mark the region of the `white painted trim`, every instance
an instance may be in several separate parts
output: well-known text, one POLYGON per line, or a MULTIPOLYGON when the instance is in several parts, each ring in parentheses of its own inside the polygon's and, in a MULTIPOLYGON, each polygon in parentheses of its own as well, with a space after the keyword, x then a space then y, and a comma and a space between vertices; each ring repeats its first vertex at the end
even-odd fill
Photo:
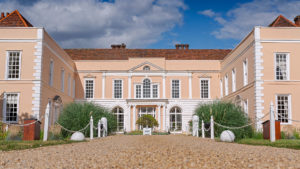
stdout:
POLYGON ((233 68, 231 71, 232 79, 231 77, 232 83, 231 81, 232 85, 232 92, 233 94, 236 90, 236 76, 237 72, 236 74, 236 68, 233 68))
MULTIPOLYGON (((145 62, 144 62, 138 65, 133 67, 130 69, 129 70, 129 71, 133 71, 139 68, 144 66, 145 65, 151 65, 149 66, 154 67, 158 69, 159 70, 164 70, 164 69, 148 61, 147 61, 145 62)), ((144 69, 143 71, 145 72, 144 69)))
POLYGON ((275 81, 289 81, 290 79, 290 53, 288 52, 276 52, 272 55, 274 55, 274 77, 275 81), (276 58, 277 54, 284 54, 286 55, 287 63, 286 62, 287 66, 287 79, 285 80, 277 80, 276 77, 277 79, 276 74, 276 58))
POLYGON ((64 93, 65 83, 65 72, 64 68, 61 68, 60 75, 61 76, 60 79, 61 81, 60 86, 61 90, 59 90, 63 93, 64 93))
MULTIPOLYGON (((141 72, 132 72, 134 73, 126 72, 107 72, 106 70, 106 75, 109 76, 126 76, 128 77, 129 75, 136 76, 145 76, 145 71, 141 72)), ((173 73, 170 72, 166 73, 162 72, 158 73, 152 73, 148 72, 150 73, 146 73, 148 77, 151 76, 189 76, 189 73, 188 72, 178 73, 180 72, 176 73, 175 72, 173 73)))
POLYGON ((223 81, 221 77, 220 82, 220 97, 223 98, 223 81))
POLYGON ((206 99, 204 100, 209 99, 211 98, 211 96, 210 92, 211 94, 210 89, 211 89, 210 82, 210 78, 200 78, 199 80, 200 86, 199 84, 200 88, 200 98, 202 99, 206 99), (202 87, 201 89, 201 81, 203 80, 207 80, 208 82, 208 98, 202 98, 201 91, 202 87))
POLYGON ((90 100, 90 99, 94 99, 95 97, 95 78, 84 78, 84 98, 90 100), (86 98, 86 81, 89 80, 93 81, 93 97, 91 98, 86 98))
POLYGON ((247 57, 244 61, 243 59, 243 86, 244 86, 248 85, 249 71, 248 66, 249 68, 248 64, 248 60, 247 57))
POLYGON ((167 98, 166 97, 166 76, 163 76, 163 99, 167 98))
POLYGON ((39 39, 0 39, 0 43, 36 43, 37 42, 41 40, 39 39))
POLYGON ((290 40, 262 40, 259 42, 266 43, 300 43, 300 40, 294 40, 288 39, 290 40))
POLYGON ((19 80, 21 79, 21 75, 22 67, 21 69, 22 65, 22 50, 6 50, 6 60, 5 75, 5 80, 19 80), (18 73, 19 78, 8 78, 8 70, 9 54, 11 52, 19 52, 19 75, 18 73))

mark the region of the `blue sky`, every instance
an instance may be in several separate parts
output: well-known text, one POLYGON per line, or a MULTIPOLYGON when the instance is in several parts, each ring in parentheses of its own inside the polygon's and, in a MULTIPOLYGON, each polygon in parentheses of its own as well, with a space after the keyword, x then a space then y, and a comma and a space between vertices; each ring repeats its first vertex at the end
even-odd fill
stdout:
POLYGON ((242 1, 232 0, 213 0, 209 1, 191 0, 87 0, 0 0, 0 11, 9 12, 18 9, 34 26, 45 27, 46 31, 64 48, 109 48, 111 44, 125 43, 128 48, 169 48, 173 49, 176 43, 185 43, 190 44, 190 48, 199 49, 221 49, 234 48, 240 41, 244 37, 252 30, 254 26, 266 26, 270 23, 280 14, 282 14, 292 21, 295 16, 300 14, 300 1, 292 0, 246 0, 242 1))

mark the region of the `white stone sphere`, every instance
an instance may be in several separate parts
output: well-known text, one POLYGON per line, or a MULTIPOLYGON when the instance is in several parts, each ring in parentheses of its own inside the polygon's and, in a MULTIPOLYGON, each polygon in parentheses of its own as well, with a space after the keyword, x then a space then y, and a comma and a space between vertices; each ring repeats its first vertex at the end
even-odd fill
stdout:
POLYGON ((84 134, 80 132, 76 132, 72 134, 71 139, 71 140, 76 141, 83 141, 85 138, 84 134))
POLYGON ((222 132, 220 137, 221 141, 226 142, 233 142, 235 140, 235 136, 233 132, 229 130, 226 130, 222 132))

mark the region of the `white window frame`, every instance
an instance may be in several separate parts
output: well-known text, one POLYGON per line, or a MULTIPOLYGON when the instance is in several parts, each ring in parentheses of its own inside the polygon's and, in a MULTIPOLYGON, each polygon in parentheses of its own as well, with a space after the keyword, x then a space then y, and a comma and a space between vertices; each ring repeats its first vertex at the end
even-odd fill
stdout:
POLYGON ((159 93, 160 89, 159 83, 151 83, 151 98, 156 99, 160 98, 160 91, 159 93), (157 97, 154 98, 153 95, 153 85, 157 85, 157 97))
POLYGON ((134 98, 137 99, 142 99, 143 98, 142 95, 142 84, 138 83, 137 83, 135 84, 134 85, 134 98), (142 97, 138 98, 136 96, 136 87, 138 84, 141 88, 141 94, 140 92, 141 96, 142 97))
POLYGON ((4 100, 2 107, 3 107, 3 115, 2 113, 3 117, 3 121, 5 122, 12 123, 17 123, 19 119, 19 115, 20 103, 20 93, 16 92, 7 92, 9 93, 4 93, 4 98, 5 102, 4 100), (6 110, 7 104, 6 106, 7 102, 7 95, 9 94, 17 94, 18 103, 17 103, 18 105, 17 110, 17 114, 16 121, 6 121, 6 110))
POLYGON ((286 81, 290 80, 290 53, 286 52, 278 52, 274 53, 274 77, 275 81, 286 81), (287 63, 286 62, 287 66, 287 71, 286 69, 287 73, 286 71, 287 75, 286 80, 278 80, 276 74, 276 58, 277 54, 284 54, 286 55, 286 59, 287 63))
POLYGON ((236 90, 236 70, 234 67, 231 72, 232 72, 232 92, 235 92, 236 90))
POLYGON ((200 98, 203 99, 210 99, 211 98, 210 95, 210 78, 200 78, 200 82, 199 80, 200 84, 200 98), (202 93, 201 95, 202 90, 201 92, 202 88, 201 83, 202 80, 207 80, 208 82, 208 98, 203 98, 202 93))
POLYGON ((220 96, 222 99, 223 95, 223 81, 224 80, 220 79, 220 96))
POLYGON ((61 74, 61 87, 60 85, 61 88, 61 92, 64 92, 65 84, 65 71, 62 67, 60 74, 61 74))
POLYGON ((181 80, 177 79, 171 79, 170 84, 170 94, 172 99, 181 99, 181 80), (178 98, 174 98, 172 92, 173 87, 172 89, 173 80, 178 80, 179 82, 179 97, 178 98))
POLYGON ((95 97, 95 79, 93 78, 84 78, 84 98, 87 99, 94 99, 95 97), (91 98, 86 98, 86 81, 93 81, 93 97, 91 98))
POLYGON ((292 121, 290 120, 289 119, 293 119, 292 118, 292 107, 291 107, 292 105, 291 94, 276 94, 275 97, 275 103, 276 101, 275 108, 275 112, 277 117, 278 115, 277 109, 278 105, 278 101, 277 97, 280 96, 288 96, 288 118, 289 118, 288 121, 287 123, 281 122, 279 123, 282 125, 291 125, 292 123, 292 121))
POLYGON ((6 52, 6 61, 5 76, 5 80, 20 80, 21 78, 21 72, 22 68, 21 70, 22 62, 22 51, 20 50, 9 50, 7 51, 6 52), (18 73, 19 78, 8 78, 8 69, 9 57, 9 53, 12 52, 19 52, 19 75, 18 73))
POLYGON ((71 74, 69 72, 68 77, 68 95, 71 96, 71 74))
POLYGON ((49 86, 53 86, 53 79, 54 73, 53 75, 54 71, 54 62, 51 58, 50 63, 49 67, 50 65, 49 75, 49 86))
POLYGON ((73 98, 75 98, 76 88, 76 82, 74 78, 73 80, 73 89, 72 94, 73 98))
POLYGON ((249 104, 248 99, 245 99, 243 102, 243 109, 247 116, 249 113, 249 104))
POLYGON ((225 95, 226 97, 229 93, 229 89, 227 88, 229 88, 228 81, 228 74, 226 74, 224 78, 225 80, 224 79, 225 83, 225 95))
POLYGON ((122 83, 124 83, 123 79, 111 79, 113 80, 112 93, 112 98, 117 99, 123 99, 124 95, 123 88, 124 90, 124 84, 122 83), (115 92, 115 81, 117 80, 121 80, 121 86, 122 84, 121 89, 121 98, 115 98, 115 94, 114 96, 115 92))
POLYGON ((249 73, 248 68, 248 61, 247 57, 244 61, 243 59, 243 82, 244 86, 248 85, 248 71, 249 73))

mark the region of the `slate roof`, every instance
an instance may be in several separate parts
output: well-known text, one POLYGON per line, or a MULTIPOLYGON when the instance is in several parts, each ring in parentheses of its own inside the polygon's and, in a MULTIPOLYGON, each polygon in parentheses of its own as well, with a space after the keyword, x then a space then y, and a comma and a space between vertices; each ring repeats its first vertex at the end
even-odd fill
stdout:
POLYGON ((16 10, 12 12, 4 17, 0 19, 0 27, 33 27, 33 25, 28 21, 20 14, 18 10, 16 10))

